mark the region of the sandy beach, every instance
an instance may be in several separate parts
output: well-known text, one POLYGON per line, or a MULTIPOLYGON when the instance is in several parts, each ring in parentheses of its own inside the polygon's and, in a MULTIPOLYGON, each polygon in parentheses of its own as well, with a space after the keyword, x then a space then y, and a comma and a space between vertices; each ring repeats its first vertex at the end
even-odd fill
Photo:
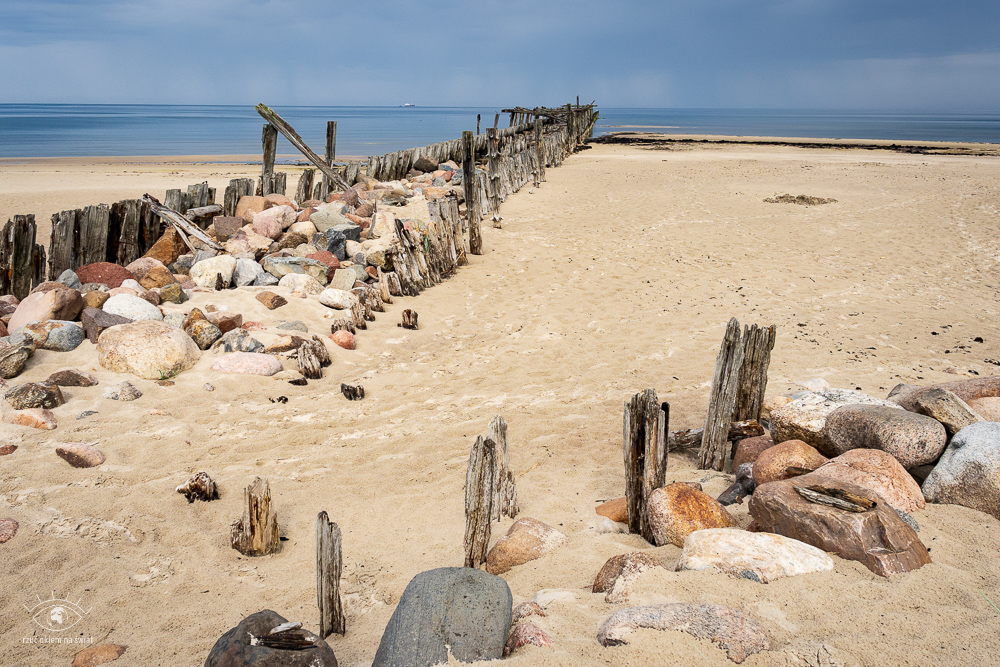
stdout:
MULTIPOLYGON (((74 367, 98 376, 98 387, 66 388, 54 432, 0 424, 0 442, 19 445, 13 454, 0 457, 0 515, 20 522, 19 534, 0 548, 0 665, 69 665, 82 644, 44 644, 28 609, 55 593, 89 610, 73 636, 129 646, 116 665, 201 665, 218 636, 252 613, 267 608, 316 630, 314 518, 323 509, 342 528, 347 635, 327 638, 342 667, 370 666, 387 621, 409 579, 426 569, 463 564, 464 482, 469 448, 497 413, 506 419, 522 516, 537 518, 568 535, 566 546, 504 574, 517 605, 544 590, 561 591, 536 623, 554 639, 552 648, 526 647, 507 660, 514 665, 732 664, 715 644, 677 632, 638 631, 626 646, 604 648, 595 641, 599 625, 617 609, 589 587, 609 556, 646 549, 667 566, 642 575, 630 603, 711 602, 738 608, 762 622, 773 648, 746 659, 746 666, 985 665, 995 662, 999 614, 985 598, 1000 605, 1000 533, 996 518, 961 506, 933 505, 914 513, 933 564, 884 579, 858 563, 835 558, 834 570, 761 584, 715 572, 673 572, 680 548, 651 546, 635 535, 597 533, 596 504, 624 495, 622 403, 648 386, 670 405, 670 429, 702 427, 716 357, 727 320, 778 326, 767 395, 788 393, 813 377, 883 398, 898 383, 926 384, 1000 374, 999 360, 1000 160, 991 155, 931 155, 851 148, 834 149, 748 144, 679 143, 654 149, 599 144, 569 158, 537 189, 525 188, 503 204, 503 229, 483 225, 485 254, 418 297, 399 297, 358 336, 356 351, 334 348, 324 379, 299 387, 265 377, 229 376, 211 371, 212 351, 168 386, 128 377, 145 395, 127 404, 101 398, 103 387, 126 378, 101 368, 89 341, 70 353, 38 351, 14 383, 42 380, 58 369, 74 367), (242 514, 243 488, 259 475, 268 477, 283 539, 279 554, 248 559, 229 547, 229 523, 242 514), (203 469, 220 485, 220 500, 189 505, 173 488, 203 469), (52 451, 61 442, 92 443, 108 457, 105 465, 73 469, 52 451), (836 199, 814 207, 763 201, 781 193, 836 199), (364 384, 366 399, 350 403, 339 393, 340 382, 364 384), (397 328, 404 307, 419 311, 419 330, 397 328)), ((149 194, 206 180, 221 193, 230 178, 260 175, 244 155, 227 158, 0 160, 0 219, 33 212, 46 246, 52 212, 149 194)), ((222 293, 197 293, 179 310, 216 305, 269 327, 253 334, 266 344, 278 336, 281 321, 300 320, 321 337, 328 333, 333 311, 307 298, 270 312, 253 297, 259 288, 240 288, 222 293)), ((697 469, 693 454, 671 453, 667 481, 699 481, 713 497, 729 486, 728 477, 697 469)), ((742 527, 750 522, 745 503, 730 508, 742 527)), ((293 192, 300 167, 283 167, 293 192)), ((512 523, 507 518, 492 533, 497 540, 512 523)))

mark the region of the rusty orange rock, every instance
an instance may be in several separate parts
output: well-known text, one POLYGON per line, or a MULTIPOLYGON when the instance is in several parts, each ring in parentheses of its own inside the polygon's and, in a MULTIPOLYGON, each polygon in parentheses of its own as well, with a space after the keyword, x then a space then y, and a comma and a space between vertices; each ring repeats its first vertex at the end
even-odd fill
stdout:
POLYGON ((756 485, 760 486, 766 483, 786 479, 812 471, 824 464, 828 460, 814 448, 801 440, 789 440, 770 447, 761 452, 754 464, 753 473, 753 478, 756 485))
POLYGON ((703 492, 685 483, 673 483, 662 488, 654 490, 647 502, 647 520, 651 526, 656 545, 673 544, 682 548, 685 539, 690 533, 707 528, 724 528, 737 526, 736 522, 723 505, 703 492))

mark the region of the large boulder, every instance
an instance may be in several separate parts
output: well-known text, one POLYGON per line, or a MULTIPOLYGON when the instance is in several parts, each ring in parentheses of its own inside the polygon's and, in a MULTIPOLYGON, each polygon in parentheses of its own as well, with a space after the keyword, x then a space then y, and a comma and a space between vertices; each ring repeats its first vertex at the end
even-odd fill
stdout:
POLYGON ((883 497, 887 503, 895 509, 909 513, 926 506, 920 486, 893 456, 880 450, 866 449, 853 449, 831 460, 817 469, 817 473, 825 477, 853 484, 873 491, 883 497))
POLYGON ((104 313, 115 315, 134 321, 147 320, 163 320, 163 315, 158 307, 139 297, 128 294, 116 294, 108 299, 103 308, 104 313))
POLYGON ((823 429, 824 438, 838 455, 853 449, 877 449, 887 452, 895 458, 907 469, 932 463, 939 458, 947 443, 947 434, 943 425, 933 418, 899 409, 870 405, 852 405, 839 408, 828 416, 823 429))
POLYGON ((790 480, 772 482, 757 488, 749 502, 749 510, 760 531, 780 534, 803 542, 846 559, 859 561, 876 574, 883 576, 910 571, 931 562, 928 552, 914 531, 883 498, 873 491, 856 485, 824 477, 815 472, 790 480), (805 487, 816 486, 864 498, 875 503, 874 508, 861 512, 854 512, 807 500, 795 490, 796 486, 805 487))
POLYGON ((732 575, 762 583, 768 583, 779 578, 833 569, 833 560, 824 551, 794 539, 771 533, 754 533, 735 528, 701 530, 689 535, 685 541, 683 551, 676 565, 676 570, 704 570, 713 568, 732 575))
POLYGON ((506 581, 479 569, 451 567, 435 569, 418 574, 408 584, 386 627, 371 667, 428 667, 449 661, 449 653, 460 661, 494 660, 502 657, 512 620, 512 596, 506 581))
POLYGON ((842 389, 824 389, 817 392, 810 392, 770 412, 771 433, 775 442, 783 442, 789 440, 800 440, 812 446, 825 456, 830 457, 842 453, 833 448, 823 432, 827 417, 837 409, 847 405, 879 405, 895 408, 900 407, 892 402, 872 397, 857 391, 842 389))
POLYGON ((57 320, 68 321, 75 320, 83 308, 83 302, 82 295, 76 290, 60 285, 59 288, 30 294, 21 301, 7 323, 7 329, 12 333, 32 322, 46 320, 57 320))
POLYGON ((193 265, 190 270, 190 277, 200 287, 211 289, 215 289, 220 275, 223 288, 227 288, 231 285, 237 262, 235 258, 229 255, 220 255, 202 260, 193 265))
POLYGON ((602 646, 616 646, 628 643, 627 638, 636 629, 668 630, 684 632, 699 638, 708 639, 720 647, 732 662, 741 663, 750 655, 770 649, 770 643, 763 628, 759 622, 740 611, 726 606, 710 604, 673 603, 621 609, 610 616, 601 627, 596 638, 602 646))
POLYGON ((145 320, 115 326, 105 330, 100 336, 97 346, 99 364, 109 370, 121 373, 130 373, 142 378, 155 380, 169 378, 191 368, 199 359, 200 351, 192 339, 181 330, 157 320, 145 320))
POLYGON ((647 502, 646 510, 647 520, 651 527, 656 545, 673 544, 681 548, 687 536, 695 531, 710 528, 723 528, 737 526, 736 521, 721 504, 710 496, 688 484, 682 483, 673 483, 652 492, 647 502))
POLYGON ((492 574, 501 574, 516 566, 539 558, 563 545, 567 539, 563 533, 540 521, 525 517, 514 522, 504 537, 499 540, 488 553, 486 563, 488 572, 492 574))
POLYGON ((134 280, 135 276, 125 268, 117 264, 106 262, 100 262, 83 266, 76 269, 76 273, 82 284, 97 283, 106 285, 110 288, 117 288, 126 280, 134 280))
POLYGON ((922 489, 924 495, 929 502, 960 505, 981 511, 1000 519, 1000 423, 982 421, 967 426, 955 435, 937 464, 924 482, 922 489))
POLYGON ((786 479, 812 471, 827 462, 827 458, 822 455, 814 448, 799 440, 790 440, 773 446, 760 453, 753 465, 753 470, 752 474, 755 485, 759 486, 768 482, 786 479))
POLYGON ((247 223, 252 223, 253 215, 266 209, 267 203, 263 196, 245 195, 239 199, 235 208, 234 215, 242 219, 247 223))
POLYGON ((962 399, 952 392, 941 388, 933 388, 917 396, 914 402, 917 412, 941 422, 949 436, 952 436, 968 425, 985 419, 973 409, 962 399))
POLYGON ((285 649, 268 647, 259 642, 260 638, 266 637, 276 628, 289 622, 285 618, 270 610, 264 610, 249 616, 220 637, 211 650, 203 667, 337 667, 338 663, 334 653, 326 642, 305 630, 306 638, 314 643, 312 647, 303 649, 285 649))
POLYGON ((985 399, 987 408, 991 406, 991 399, 1000 398, 1000 375, 991 377, 967 379, 954 382, 936 384, 923 387, 908 385, 899 385, 890 392, 889 400, 910 411, 919 411, 918 402, 921 396, 934 389, 942 389, 950 391, 987 419, 993 420, 993 416, 979 408, 979 402, 985 399))

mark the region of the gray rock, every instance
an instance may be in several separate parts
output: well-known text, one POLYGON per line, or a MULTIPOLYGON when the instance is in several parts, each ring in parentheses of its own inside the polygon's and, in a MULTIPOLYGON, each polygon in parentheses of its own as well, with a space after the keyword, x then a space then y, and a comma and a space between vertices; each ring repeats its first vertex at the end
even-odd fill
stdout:
POLYGON ((442 177, 435 177, 432 181, 431 185, 434 187, 443 187, 447 186, 447 181, 442 177))
POLYGON ((447 662, 449 652, 460 661, 494 660, 502 657, 512 618, 512 598, 509 587, 503 579, 478 569, 453 567, 435 569, 418 574, 408 584, 384 632, 372 667, 427 667, 447 662))
POLYGON ((322 285, 326 285, 329 267, 320 261, 301 257, 284 257, 266 256, 263 261, 263 269, 270 274, 278 278, 294 273, 309 275, 322 285))
POLYGON ((123 287, 134 290, 138 295, 145 291, 145 288, 137 281, 133 279, 124 279, 119 287, 123 287))
POLYGON ((218 252, 213 250, 205 249, 201 249, 194 255, 192 265, 211 258, 218 256, 218 252))
POLYGON ((57 279, 58 282, 74 289, 81 290, 82 284, 75 272, 70 269, 66 269, 61 273, 57 279))
POLYGON ((275 628, 288 623, 287 619, 270 610, 264 610, 249 616, 219 638, 211 650, 203 667, 337 667, 338 663, 334 653, 327 643, 308 631, 303 631, 302 636, 310 638, 315 646, 299 650, 272 648, 259 643, 259 638, 268 636, 275 628))
POLYGON ((85 337, 84 329, 75 322, 55 320, 46 320, 28 324, 21 332, 30 332, 34 338, 38 349, 66 352, 74 350, 81 344, 85 337))
POLYGON ((352 267, 336 269, 334 275, 329 284, 329 288, 338 290, 349 291, 353 289, 355 283, 358 279, 357 274, 352 267))
POLYGON ((123 381, 117 384, 109 386, 103 391, 103 397, 107 399, 125 401, 130 401, 135 400, 141 397, 143 393, 127 381, 123 381))
POLYGON ((331 229, 329 229, 313 236, 311 244, 316 247, 321 251, 328 251, 342 261, 346 259, 346 243, 347 239, 346 235, 341 232, 331 229))
POLYGON ((345 238, 356 242, 360 242, 360 237, 361 227, 348 221, 347 224, 336 225, 332 227, 332 231, 337 231, 344 234, 345 238))
POLYGON ((296 321, 281 321, 275 328, 286 330, 295 330, 303 332, 308 333, 308 328, 303 322, 295 320, 296 321))
POLYGON ((168 267, 171 273, 179 275, 189 275, 191 266, 193 266, 195 257, 191 254, 186 254, 178 257, 176 261, 169 267, 168 267))
POLYGON ((50 409, 64 404, 65 400, 58 386, 45 383, 25 383, 11 388, 4 395, 4 399, 9 406, 16 410, 23 410, 35 408, 41 408, 50 409))
POLYGON ((460 170, 455 170, 451 179, 450 184, 454 186, 459 186, 463 184, 463 172, 460 170))
POLYGON ((837 409, 847 405, 880 405, 896 409, 901 409, 896 403, 872 397, 857 391, 842 389, 826 389, 816 392, 802 392, 793 396, 793 401, 770 412, 771 432, 775 443, 798 439, 815 448, 824 456, 833 457, 840 453, 826 439, 823 430, 827 417, 837 409))
POLYGON ((949 435, 954 435, 967 426, 978 421, 983 421, 983 417, 977 413, 964 401, 954 393, 942 388, 932 388, 917 395, 914 401, 916 412, 931 417, 942 423, 949 435))
POLYGON ((365 268, 365 264, 362 260, 362 262, 355 263, 348 267, 347 268, 355 273, 355 277, 356 281, 365 282, 369 277, 369 276, 365 268))
POLYGON ((236 352, 264 352, 265 346, 261 342, 250 336, 248 332, 240 327, 225 334, 215 342, 214 348, 221 348, 225 353, 236 352))
POLYGON ((345 205, 334 202, 334 203, 321 205, 309 218, 316 228, 321 233, 337 226, 348 225, 352 223, 344 215, 347 211, 345 205))
POLYGON ((277 278, 264 270, 256 279, 253 284, 253 286, 271 286, 276 285, 281 281, 277 278))
POLYGON ((255 261, 245 258, 239 258, 237 262, 233 277, 234 284, 238 287, 252 285, 259 276, 264 273, 263 267, 255 261))
POLYGON ((894 408, 874 405, 849 405, 837 409, 827 417, 823 430, 824 438, 838 455, 853 449, 878 449, 891 455, 906 469, 935 462, 943 451, 947 442, 947 434, 942 424, 936 420, 926 416, 894 408))
POLYGON ((182 329, 184 321, 186 320, 186 315, 183 313, 176 312, 165 314, 164 317, 163 322, 171 326, 182 329))
POLYGON ((0 378, 9 379, 18 375, 23 369, 27 361, 34 352, 35 349, 33 344, 8 345, 0 346, 0 378))
POLYGON ((922 490, 927 501, 937 503, 954 504, 972 508, 1000 518, 1000 423, 981 421, 965 427, 955 435, 937 464, 924 482, 922 490))

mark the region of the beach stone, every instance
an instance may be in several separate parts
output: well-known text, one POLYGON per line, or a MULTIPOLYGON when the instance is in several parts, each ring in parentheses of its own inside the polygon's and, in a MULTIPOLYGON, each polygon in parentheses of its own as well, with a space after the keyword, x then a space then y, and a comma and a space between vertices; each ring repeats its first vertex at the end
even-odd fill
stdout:
POLYGON ((1000 422, 1000 397, 983 397, 975 399, 970 399, 967 403, 973 410, 985 420, 989 421, 1000 422))
POLYGON ((103 310, 107 314, 116 315, 133 321, 148 320, 162 320, 163 316, 159 308, 136 296, 125 294, 119 294, 111 297, 105 304, 103 310))
POLYGON ((266 354, 278 354, 295 350, 307 342, 301 337, 288 335, 290 336, 280 336, 264 349, 266 354))
POLYGON ((189 275, 196 285, 209 289, 215 289, 217 284, 217 276, 221 276, 222 287, 227 288, 231 285, 237 262, 234 257, 227 255, 220 255, 197 262, 191 267, 189 275))
POLYGON ((329 288, 342 291, 349 291, 354 288, 354 284, 358 279, 358 274, 350 267, 342 268, 336 270, 333 277, 329 283, 329 288))
POLYGON ((873 491, 854 484, 829 478, 815 472, 794 479, 773 482, 757 487, 749 502, 749 510, 760 532, 774 533, 804 542, 825 551, 838 554, 841 558, 858 561, 876 574, 883 576, 910 571, 931 562, 928 552, 914 531, 883 498, 873 491), (851 512, 805 500, 793 487, 797 485, 805 487, 817 484, 860 496, 877 503, 873 509, 863 512, 851 512))
POLYGON ((257 643, 258 638, 266 636, 274 629, 288 622, 285 618, 271 610, 263 610, 247 617, 220 637, 213 646, 205 662, 203 667, 337 667, 338 663, 334 653, 327 643, 314 634, 307 632, 309 637, 313 637, 314 647, 298 650, 271 648, 257 643))
POLYGON ((233 276, 234 284, 239 287, 246 286, 253 284, 260 274, 265 273, 263 267, 254 260, 245 258, 238 258, 233 276))
POLYGON ((159 261, 166 266, 173 264, 178 258, 187 252, 187 246, 172 226, 168 226, 164 233, 143 256, 155 259, 159 261))
POLYGON ((685 483, 673 483, 653 491, 647 502, 647 520, 650 524, 656 545, 673 544, 682 548, 687 536, 695 531, 710 528, 724 528, 736 526, 736 522, 726 509, 720 503, 703 492, 685 483))
POLYGON ((55 372, 50 375, 45 382, 52 385, 63 387, 87 387, 97 385, 98 381, 94 375, 72 368, 66 368, 55 372))
POLYGON ((753 465, 753 478, 755 485, 759 486, 768 482, 791 478, 814 470, 827 462, 827 458, 823 456, 814 448, 799 440, 790 440, 770 447, 760 453, 753 465))
POLYGON ((358 242, 360 242, 361 227, 347 220, 345 224, 340 224, 334 225, 331 229, 344 235, 346 240, 352 240, 358 242))
POLYGON ((22 327, 32 322, 47 320, 54 320, 71 321, 77 318, 83 307, 82 295, 77 291, 59 284, 59 288, 43 292, 38 292, 30 294, 21 301, 7 323, 7 329, 11 332, 15 332, 22 327))
POLYGON ((318 233, 312 237, 311 243, 320 251, 326 251, 332 253, 339 261, 343 261, 347 258, 346 251, 346 236, 340 232, 330 229, 324 232, 318 233))
POLYGON ((56 428, 57 422, 55 415, 47 409, 38 408, 23 410, 10 410, 4 411, 2 419, 6 423, 30 427, 43 430, 51 430, 56 428))
POLYGON ((265 210, 269 210, 273 207, 287 206, 294 209, 296 205, 295 202, 283 194, 277 193, 272 193, 264 196, 265 204, 265 210))
POLYGON ((53 408, 64 404, 65 400, 58 386, 41 383, 27 383, 18 385, 7 390, 4 395, 5 402, 15 410, 25 410, 33 408, 53 408))
POLYGON ((212 224, 215 232, 215 238, 218 243, 224 243, 238 230, 245 224, 242 218, 234 216, 216 216, 213 220, 212 224))
POLYGON ((0 445, 0 456, 3 456, 11 454, 18 449, 18 445, 8 444, 0 445))
POLYGON ((160 306, 161 300, 159 293, 156 289, 149 289, 139 294, 139 297, 146 301, 155 306, 160 306))
POLYGON ((368 230, 368 239, 385 238, 391 238, 395 236, 395 217, 391 211, 379 211, 373 214, 371 225, 368 230))
POLYGON ((75 322, 56 320, 44 320, 27 324, 23 330, 30 332, 35 340, 37 348, 52 351, 68 352, 77 348, 83 341, 85 337, 84 329, 75 322))
POLYGON ((912 512, 925 507, 925 501, 920 487, 913 478, 893 456, 881 450, 865 449, 853 449, 833 459, 816 469, 816 473, 828 478, 857 485, 879 494, 892 508, 906 512, 912 512))
POLYGON ((453 567, 435 569, 418 574, 409 582, 383 633, 372 667, 428 667, 449 661, 449 654, 459 661, 466 662, 501 659, 510 628, 512 615, 512 597, 507 583, 502 579, 478 569, 453 567))
POLYGON ((0 518, 0 544, 6 543, 15 536, 19 527, 19 523, 13 518, 0 518))
POLYGON ((492 574, 501 574, 514 567, 539 558, 563 545, 567 539, 563 533, 535 519, 528 517, 516 520, 504 536, 488 552, 486 561, 487 571, 492 574))
POLYGON ((953 393, 968 404, 985 418, 990 420, 990 415, 984 414, 973 404, 980 399, 1000 397, 1000 376, 990 376, 992 377, 966 379, 954 382, 936 384, 923 387, 910 385, 898 385, 889 393, 889 400, 910 411, 917 411, 917 401, 920 396, 934 389, 943 389, 953 393))
POLYGON ((306 294, 319 294, 324 290, 323 285, 310 275, 295 273, 291 273, 283 276, 279 281, 278 286, 286 288, 293 291, 300 291, 306 294))
POLYGON ((236 231, 223 245, 224 249, 231 256, 240 256, 259 257, 268 250, 273 242, 270 238, 260 235, 253 231, 252 227, 249 225, 236 231))
POLYGON ((285 229, 295 222, 297 215, 294 209, 289 206, 280 205, 266 209, 259 213, 254 214, 252 221, 252 227, 255 233, 273 239, 277 239, 285 229))
POLYGON ((762 452, 776 444, 769 433, 764 435, 743 439, 737 442, 736 452, 733 458, 731 470, 736 471, 742 464, 755 462, 762 452))
POLYGON ((514 607, 512 614, 512 625, 516 624, 521 620, 527 617, 535 615, 543 617, 548 615, 541 606, 533 600, 524 602, 514 607))
POLYGON ((422 156, 413 162, 413 168, 421 172, 433 172, 437 170, 437 162, 426 156, 422 156))
POLYGON ((354 350, 356 346, 355 337, 351 332, 344 330, 339 330, 328 336, 335 344, 344 349, 349 350, 354 350))
POLYGON ((194 254, 186 253, 181 255, 172 263, 168 264, 168 267, 174 275, 179 275, 188 276, 191 267, 194 263, 195 259, 194 254))
POLYGON ((111 289, 109 292, 109 296, 126 295, 134 296, 138 297, 139 292, 129 287, 122 286, 117 288, 111 289))
POLYGON ((551 646, 552 641, 550 636, 533 623, 527 622, 516 626, 511 633, 504 647, 503 657, 507 657, 517 649, 529 644, 542 647, 546 647, 551 646))
POLYGON ((158 259, 144 256, 125 266, 126 270, 133 274, 134 278, 141 284, 143 279, 149 271, 155 267, 166 268, 166 265, 158 259))
POLYGON ((779 578, 830 570, 834 567, 833 559, 820 549, 791 538, 771 533, 754 533, 736 528, 702 530, 690 534, 685 541, 683 552, 675 567, 676 571, 717 569, 728 574, 766 584, 779 578))
POLYGON ((599 643, 606 647, 627 644, 627 637, 636 629, 670 630, 683 632, 702 639, 708 639, 720 647, 732 662, 741 663, 749 656, 772 648, 764 630, 758 621, 738 610, 725 606, 712 604, 675 603, 623 608, 611 615, 600 628, 597 637, 599 643))
POLYGON ((298 221, 287 228, 288 233, 300 234, 308 238, 310 238, 318 232, 314 224, 308 219, 311 214, 311 210, 308 215, 303 215, 310 209, 306 209, 303 213, 298 216, 298 221))
POLYGON ((857 391, 842 389, 828 389, 817 392, 809 392, 770 413, 771 434, 775 442, 782 442, 790 440, 800 440, 812 446, 825 456, 832 457, 841 453, 829 441, 823 431, 828 416, 839 408, 849 405, 869 405, 898 408, 893 402, 872 397, 857 391))
POLYGON ((55 451, 58 456, 66 461, 76 468, 88 468, 103 464, 105 461, 105 455, 101 452, 92 446, 80 443, 65 443, 57 446, 55 451))
POLYGON ((605 600, 609 603, 627 603, 629 598, 634 580, 642 573, 657 567, 663 567, 661 562, 654 555, 644 552, 634 552, 615 556, 608 560, 598 574, 592 587, 594 593, 606 593, 605 600))
POLYGON ((953 504, 971 508, 1000 518, 1000 423, 981 421, 965 427, 955 435, 936 465, 927 477, 922 486, 923 494, 928 501, 935 503, 953 504))
POLYGON ((320 234, 337 226, 347 225, 351 224, 344 214, 348 209, 342 204, 338 202, 320 205, 315 212, 309 218, 320 234))
POLYGON ((148 290, 163 288, 169 285, 176 283, 174 276, 165 266, 160 265, 152 268, 147 272, 140 281, 140 285, 144 288, 148 290))
POLYGON ((286 305, 288 301, 283 297, 270 291, 262 291, 256 295, 256 299, 270 310, 286 305))
MULTIPOLYGON (((125 268, 117 264, 106 262, 99 262, 79 267, 75 271, 80 280, 84 283, 100 283, 106 285, 110 288, 116 288, 120 286, 124 280, 130 279, 134 280, 135 276, 125 268)), ((72 319, 70 318, 60 318, 63 319, 72 319)))
POLYGON ((29 359, 34 352, 34 343, 26 345, 0 345, 0 378, 6 379, 10 379, 20 374, 29 359))
POLYGON ((179 283, 173 283, 159 288, 159 293, 161 302, 169 303, 182 304, 190 298, 179 283))
POLYGON ((223 355, 212 364, 211 370, 226 373, 272 376, 282 370, 281 363, 274 357, 268 354, 247 352, 234 352, 223 355))
POLYGON ((250 336, 246 330, 239 328, 224 334, 216 343, 214 347, 219 348, 220 346, 225 353, 237 352, 246 352, 255 353, 264 352, 265 346, 258 340, 250 336))
POLYGON ((191 337, 200 350, 205 350, 212 346, 222 335, 220 329, 207 320, 200 320, 193 323, 186 331, 191 337))
POLYGON ((952 392, 941 388, 932 388, 927 391, 920 393, 913 401, 916 412, 941 422, 949 436, 953 436, 968 425, 985 420, 963 400, 952 392))
POLYGON ((276 277, 280 279, 289 274, 305 274, 310 276, 323 286, 327 281, 328 267, 321 262, 300 257, 276 257, 272 255, 265 258, 262 265, 265 271, 276 277))
POLYGON ((244 195, 238 201, 234 213, 235 217, 239 217, 247 223, 252 222, 253 215, 264 210, 267 205, 263 196, 244 195))
POLYGON ((58 282, 68 287, 79 291, 82 287, 82 283, 76 273, 70 269, 66 269, 61 273, 57 279, 58 282))
POLYGON ((823 437, 839 455, 852 449, 879 449, 892 455, 906 468, 929 464, 937 460, 944 450, 947 443, 947 433, 943 425, 933 418, 899 409, 868 405, 852 405, 839 408, 828 416, 823 431, 823 437))
POLYGON ((628 523, 627 497, 622 497, 605 502, 595 508, 596 514, 606 517, 616 522, 628 523))
POLYGON ((340 267, 340 261, 334 254, 324 250, 324 251, 313 252, 306 255, 306 258, 321 262, 328 267, 328 278, 332 276, 335 270, 340 267))
POLYGON ((86 336, 92 343, 97 344, 101 333, 112 327, 133 322, 129 318, 107 312, 103 310, 95 308, 86 308, 81 315, 81 320, 86 336))
POLYGON ((308 333, 308 328, 304 322, 298 320, 286 321, 282 320, 276 327, 277 329, 288 330, 293 330, 300 331, 304 333, 308 333))
POLYGON ((71 667, 96 667, 99 665, 114 661, 123 655, 127 649, 128 646, 108 643, 103 643, 84 649, 75 655, 71 667))
POLYGON ((125 288, 130 289, 136 292, 137 294, 144 290, 141 285, 137 280, 131 279, 127 279, 122 281, 120 288, 125 288))
POLYGON ((358 297, 350 291, 339 288, 329 288, 320 292, 318 299, 321 304, 334 309, 349 310, 358 302, 358 297))
POLYGON ((102 308, 103 306, 110 297, 109 293, 96 290, 92 290, 82 294, 83 309, 90 308, 102 308))
POLYGON ((143 393, 127 381, 122 382, 106 387, 103 392, 103 397, 106 399, 124 401, 130 401, 135 400, 141 397, 143 393))
POLYGON ((170 378, 194 366, 200 356, 199 349, 189 336, 181 330, 159 321, 145 320, 115 326, 104 331, 97 342, 98 361, 101 366, 114 372, 133 374, 141 378, 154 380, 170 378))
POLYGON ((233 313, 225 311, 210 312, 206 316, 208 321, 217 327, 222 335, 240 327, 243 325, 243 316, 239 313, 233 313))

